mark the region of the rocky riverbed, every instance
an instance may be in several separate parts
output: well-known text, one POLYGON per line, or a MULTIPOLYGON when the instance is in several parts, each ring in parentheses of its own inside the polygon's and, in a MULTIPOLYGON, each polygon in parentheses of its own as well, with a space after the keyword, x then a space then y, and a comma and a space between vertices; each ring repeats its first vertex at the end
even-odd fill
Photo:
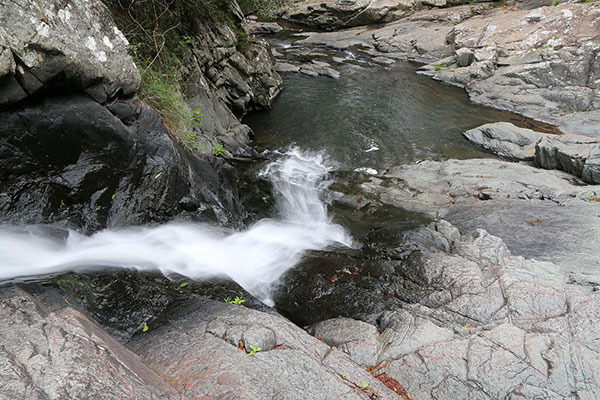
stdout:
POLYGON ((230 13, 243 31, 271 35, 272 49, 261 38, 243 46, 244 34, 218 19, 202 21, 194 45, 186 97, 191 106, 203 105, 204 119, 192 132, 203 147, 222 145, 223 154, 203 154, 175 137, 154 111, 135 97, 140 75, 127 53, 127 43, 103 4, 95 0, 79 0, 67 4, 46 0, 35 6, 23 0, 0 6, 0 221, 4 224, 54 224, 31 229, 31 241, 39 230, 61 236, 66 226, 90 233, 104 228, 178 220, 209 222, 239 229, 275 211, 270 183, 259 177, 263 162, 250 142, 253 130, 239 120, 248 110, 270 108, 281 86, 281 74, 299 73, 314 79, 344 80, 345 66, 369 65, 371 72, 413 59, 423 63, 418 73, 465 89, 472 101, 533 118, 516 126, 502 118, 464 131, 464 142, 478 158, 446 159, 444 153, 396 165, 378 165, 378 170, 334 171, 326 193, 334 219, 348 229, 357 243, 352 247, 310 251, 273 289, 274 308, 267 307, 235 283, 221 279, 198 283, 182 275, 107 271, 90 274, 68 274, 2 283, 0 298, 0 398, 223 399, 596 399, 600 394, 600 188, 599 73, 600 5, 595 2, 578 4, 426 2, 298 2, 283 11, 282 17, 329 31, 247 20, 236 3, 230 13), (95 35, 81 26, 100 27, 95 35))

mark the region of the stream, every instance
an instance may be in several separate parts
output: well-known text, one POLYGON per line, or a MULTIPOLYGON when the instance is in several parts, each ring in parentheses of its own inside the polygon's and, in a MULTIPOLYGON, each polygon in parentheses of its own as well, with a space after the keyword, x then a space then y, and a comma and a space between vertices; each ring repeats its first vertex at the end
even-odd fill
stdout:
MULTIPOLYGON (((461 137, 461 132, 488 122, 505 121, 523 123, 524 119, 508 113, 473 105, 462 90, 437 83, 426 77, 417 75, 414 63, 400 63, 384 67, 373 62, 359 51, 342 51, 319 49, 319 58, 345 60, 336 67, 342 76, 338 79, 284 73, 285 87, 271 110, 248 115, 244 121, 254 130, 256 147, 269 149, 269 159, 258 171, 259 176, 270 183, 275 204, 274 214, 254 222, 241 232, 204 224, 172 223, 151 227, 135 227, 123 229, 107 229, 88 236, 71 230, 32 226, 0 226, 0 280, 17 281, 33 276, 45 276, 68 272, 102 271, 113 268, 146 271, 159 271, 166 276, 181 276, 201 281, 218 277, 231 279, 269 306, 276 305, 272 295, 284 275, 302 261, 307 252, 334 248, 360 248, 363 234, 376 223, 402 218, 416 222, 417 216, 403 214, 402 210, 384 210, 379 219, 339 218, 345 211, 326 201, 333 171, 361 171, 375 175, 394 165, 431 159, 490 157, 461 137)), ((282 52, 298 50, 292 42, 278 39, 271 43, 282 52)))

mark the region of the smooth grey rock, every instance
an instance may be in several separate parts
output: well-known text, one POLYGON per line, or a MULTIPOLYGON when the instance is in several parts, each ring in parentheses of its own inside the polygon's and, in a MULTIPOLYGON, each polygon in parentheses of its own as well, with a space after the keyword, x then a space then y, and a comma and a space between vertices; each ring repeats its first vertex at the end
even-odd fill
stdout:
POLYGON ((539 140, 550 136, 527 129, 517 127, 510 123, 504 122, 486 124, 465 132, 463 134, 468 140, 500 156, 513 160, 533 160, 535 153, 535 145, 539 140))
POLYGON ((275 333, 270 329, 263 327, 257 326, 251 326, 243 332, 241 341, 242 340, 247 347, 248 350, 251 350, 253 345, 255 348, 259 348, 263 351, 267 351, 271 350, 276 346, 275 333))
POLYGON ((377 338, 379 333, 373 325, 347 318, 337 318, 318 323, 307 328, 307 332, 316 337, 320 337, 330 346, 334 346, 348 354, 353 361, 360 365, 367 366, 374 366, 377 361, 377 338))
POLYGON ((600 138, 600 111, 590 111, 588 112, 578 112, 562 116, 557 119, 559 125, 559 129, 566 134, 578 134, 598 138, 600 138))
POLYGON ((131 343, 131 347, 141 355, 147 365, 174 384, 175 388, 189 398, 204 397, 257 399, 365 399, 366 385, 375 391, 381 399, 399 399, 397 395, 341 352, 333 350, 298 327, 276 314, 269 314, 229 304, 201 299, 197 299, 174 312, 167 324, 137 337, 131 343), (259 351, 250 356, 244 338, 250 330, 268 330, 274 334, 276 347, 259 351))
POLYGON ((364 194, 369 200, 426 213, 433 217, 446 219, 463 231, 470 231, 481 228, 504 240, 512 253, 555 263, 560 266, 563 276, 571 277, 579 282, 600 282, 597 263, 600 258, 600 248, 580 238, 593 238, 600 230, 597 202, 593 201, 600 192, 600 186, 586 186, 574 176, 561 171, 540 169, 525 165, 497 160, 479 159, 475 160, 450 160, 442 162, 424 161, 418 164, 394 167, 381 177, 373 177, 361 185, 364 194))
POLYGON ((583 180, 589 183, 596 184, 600 184, 600 144, 598 144, 590 153, 584 165, 582 176, 583 180))
POLYGON ((465 67, 471 65, 471 64, 474 60, 474 53, 471 49, 467 48, 460 48, 455 51, 456 62, 458 67, 465 67))
POLYGON ((597 145, 586 143, 570 143, 562 141, 545 138, 536 144, 535 153, 535 165, 542 168, 551 169, 559 169, 581 177, 583 174, 584 165, 592 150, 597 145))
POLYGON ((78 399, 91 398, 114 399, 181 399, 177 391, 151 370, 135 355, 117 342, 83 314, 69 307, 55 310, 50 310, 16 287, 4 287, 0 292, 0 379, 0 399, 78 399))
MULTIPOLYGON (((22 84, 25 92, 30 95, 60 78, 63 90, 80 91, 96 85, 103 99, 112 98, 118 94, 131 95, 136 91, 140 82, 140 74, 127 52, 128 42, 114 24, 107 8, 98 0, 79 0, 66 3, 53 0, 45 0, 37 2, 19 0, 4 2, 0 5, 0 46, 2 50, 0 60, 0 78, 14 74, 22 84), (6 53, 7 49, 16 56, 17 69, 10 68, 10 60, 7 68, 6 53)), ((1 104, 9 104, 19 100, 14 97, 4 97, 1 104)), ((3 86, 0 91, 6 90, 3 86)))

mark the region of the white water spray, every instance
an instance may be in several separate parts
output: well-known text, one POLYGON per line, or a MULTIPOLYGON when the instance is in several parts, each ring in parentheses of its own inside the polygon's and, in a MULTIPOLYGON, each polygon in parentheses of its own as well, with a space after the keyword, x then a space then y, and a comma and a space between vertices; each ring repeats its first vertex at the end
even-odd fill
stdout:
POLYGON ((245 231, 233 232, 205 224, 167 224, 155 227, 103 230, 89 237, 70 230, 65 240, 55 238, 34 227, 0 226, 0 280, 29 276, 44 275, 68 271, 87 271, 109 267, 128 268, 143 271, 158 270, 167 275, 175 273, 199 280, 226 275, 267 304, 272 305, 271 290, 280 277, 299 262, 304 251, 322 249, 335 243, 352 247, 352 241, 342 227, 332 223, 327 214, 327 208, 321 197, 329 167, 321 155, 304 153, 294 149, 264 167, 262 174, 272 182, 278 202, 280 218, 261 220, 245 231))

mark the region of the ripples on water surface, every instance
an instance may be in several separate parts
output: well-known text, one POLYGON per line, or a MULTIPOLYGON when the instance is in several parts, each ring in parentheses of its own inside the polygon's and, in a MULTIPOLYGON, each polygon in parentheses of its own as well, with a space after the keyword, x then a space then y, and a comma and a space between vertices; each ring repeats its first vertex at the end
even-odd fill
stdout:
POLYGON ((310 150, 323 150, 346 169, 365 167, 378 169, 425 159, 490 157, 489 153, 485 153, 469 143, 460 135, 464 131, 489 122, 504 121, 519 121, 523 119, 512 114, 471 104, 464 90, 440 84, 425 76, 417 75, 414 64, 400 62, 391 67, 364 67, 348 64, 341 68, 342 76, 337 80, 325 77, 310 77, 295 73, 284 73, 284 89, 276 100, 272 110, 255 113, 246 117, 244 122, 250 125, 256 133, 256 142, 276 147, 285 147, 293 143, 310 150))

